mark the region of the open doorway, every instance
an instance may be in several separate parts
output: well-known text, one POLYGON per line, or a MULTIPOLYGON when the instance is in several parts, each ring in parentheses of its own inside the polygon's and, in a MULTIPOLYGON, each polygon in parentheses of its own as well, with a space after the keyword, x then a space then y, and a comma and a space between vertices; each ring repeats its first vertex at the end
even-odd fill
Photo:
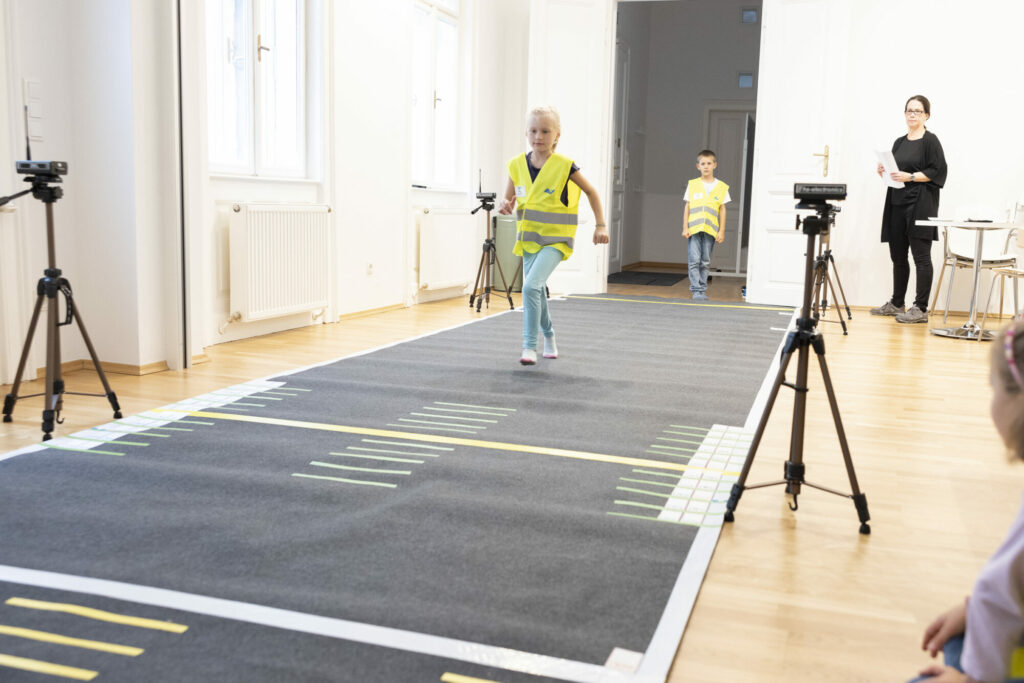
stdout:
MULTIPOLYGON (((731 186, 724 240, 712 253, 712 299, 715 289, 723 289, 728 298, 739 298, 745 279, 748 232, 761 19, 761 0, 619 0, 617 10, 612 175, 609 218, 612 242, 609 254, 609 285, 645 280, 630 273, 642 272, 686 274, 687 267, 686 240, 681 236, 683 197, 687 182, 698 175, 695 165, 698 150, 713 149, 718 159, 716 177, 731 186)), ((671 296, 689 294, 685 276, 667 290, 649 293, 671 296)))

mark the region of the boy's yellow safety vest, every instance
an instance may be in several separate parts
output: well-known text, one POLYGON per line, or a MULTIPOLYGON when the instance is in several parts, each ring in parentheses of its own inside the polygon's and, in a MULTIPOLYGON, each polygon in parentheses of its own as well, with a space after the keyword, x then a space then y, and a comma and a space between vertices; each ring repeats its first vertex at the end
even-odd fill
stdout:
POLYGON ((517 199, 517 239, 513 252, 521 256, 523 252, 536 253, 546 246, 552 246, 562 252, 564 260, 568 259, 573 250, 575 233, 578 225, 578 207, 581 190, 575 183, 568 181, 573 161, 567 157, 552 153, 538 172, 536 180, 532 181, 525 153, 509 160, 508 168, 517 199), (561 203, 562 190, 567 187, 568 206, 561 203))
POLYGON ((719 210, 730 186, 721 181, 717 181, 709 194, 702 179, 697 178, 689 181, 688 188, 689 217, 687 226, 691 235, 698 232, 705 232, 716 238, 719 228, 719 210))

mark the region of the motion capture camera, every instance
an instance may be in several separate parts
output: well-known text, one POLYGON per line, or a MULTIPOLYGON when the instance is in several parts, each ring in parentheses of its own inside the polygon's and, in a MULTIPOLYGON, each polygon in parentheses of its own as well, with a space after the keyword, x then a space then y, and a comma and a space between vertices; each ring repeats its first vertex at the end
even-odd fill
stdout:
POLYGON ((803 227, 804 234, 827 234, 835 221, 835 214, 841 210, 838 206, 832 205, 829 201, 843 200, 847 198, 847 184, 794 183, 794 198, 798 200, 797 209, 809 209, 816 212, 816 216, 807 216, 803 219, 798 215, 796 219, 796 229, 803 227))
POLYGON ((66 175, 68 170, 67 162, 62 161, 24 160, 16 162, 16 170, 19 174, 55 177, 59 175, 66 175))
POLYGON ((847 197, 847 185, 845 184, 794 183, 794 198, 798 200, 816 203, 820 203, 830 200, 845 200, 847 197))
POLYGON ((487 193, 479 192, 475 194, 477 199, 483 201, 492 201, 496 199, 496 193, 487 193))

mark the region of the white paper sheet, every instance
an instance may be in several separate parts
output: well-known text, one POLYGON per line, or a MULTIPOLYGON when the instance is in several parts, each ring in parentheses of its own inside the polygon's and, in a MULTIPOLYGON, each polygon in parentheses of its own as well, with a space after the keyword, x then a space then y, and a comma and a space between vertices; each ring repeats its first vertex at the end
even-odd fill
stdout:
POLYGON ((882 179, 888 187, 897 188, 902 188, 906 185, 903 182, 892 180, 890 173, 899 171, 897 164, 891 151, 889 150, 876 150, 876 154, 878 161, 884 168, 882 179))

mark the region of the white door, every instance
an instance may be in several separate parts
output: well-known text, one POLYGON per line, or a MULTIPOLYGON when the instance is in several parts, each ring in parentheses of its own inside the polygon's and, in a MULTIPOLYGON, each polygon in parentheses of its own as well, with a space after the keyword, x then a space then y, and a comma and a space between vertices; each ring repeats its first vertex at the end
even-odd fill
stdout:
MULTIPOLYGON (((563 130, 557 151, 574 159, 589 182, 598 190, 608 219, 611 183, 609 143, 612 137, 612 75, 614 66, 613 45, 615 14, 615 0, 531 0, 529 55, 527 95, 530 104, 553 104, 559 111, 563 130)), ((594 216, 584 195, 580 201, 579 225, 572 257, 558 266, 548 283, 552 293, 594 293, 606 291, 608 264, 608 246, 593 246, 594 216)))
POLYGON ((629 71, 630 46, 622 41, 617 41, 615 54, 614 97, 615 114, 613 126, 611 194, 608 211, 610 242, 608 249, 608 273, 616 273, 621 271, 622 263, 623 222, 625 213, 625 189, 628 170, 628 152, 627 145, 629 89, 628 77, 629 71))
POLYGON ((747 298, 750 302, 799 305, 803 289, 806 236, 795 228, 793 182, 844 182, 839 135, 842 114, 836 85, 845 82, 848 45, 849 3, 830 0, 764 0, 757 101, 758 133, 756 137, 752 195, 747 298), (827 175, 824 155, 828 146, 827 175))

